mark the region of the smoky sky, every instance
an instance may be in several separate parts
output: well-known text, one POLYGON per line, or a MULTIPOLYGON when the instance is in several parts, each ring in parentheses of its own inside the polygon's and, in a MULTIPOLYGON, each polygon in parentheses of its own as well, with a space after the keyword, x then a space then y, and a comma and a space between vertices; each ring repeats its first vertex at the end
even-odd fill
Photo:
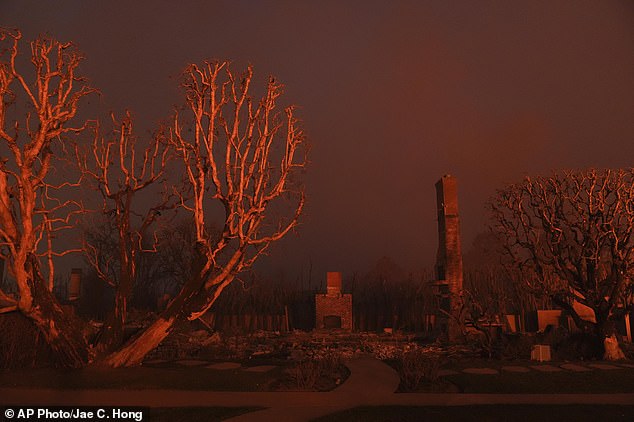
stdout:
POLYGON ((270 73, 285 84, 285 102, 297 105, 312 146, 309 171, 306 176, 307 208, 300 228, 272 250, 264 265, 293 277, 313 264, 313 276, 321 278, 324 271, 364 272, 385 254, 410 272, 432 265, 437 245, 434 183, 445 173, 457 176, 463 243, 467 249, 477 233, 484 231, 487 218, 484 203, 497 189, 526 175, 546 174, 558 169, 596 167, 622 168, 634 165, 634 3, 627 1, 453 1, 225 1, 57 1, 4 1, 0 2, 0 25, 20 28, 28 39, 45 32, 61 40, 74 40, 86 57, 81 70, 103 94, 97 101, 103 110, 132 110, 138 126, 150 131, 182 100, 177 86, 179 73, 187 63, 216 58, 233 60, 235 69, 251 63, 262 84, 270 73))

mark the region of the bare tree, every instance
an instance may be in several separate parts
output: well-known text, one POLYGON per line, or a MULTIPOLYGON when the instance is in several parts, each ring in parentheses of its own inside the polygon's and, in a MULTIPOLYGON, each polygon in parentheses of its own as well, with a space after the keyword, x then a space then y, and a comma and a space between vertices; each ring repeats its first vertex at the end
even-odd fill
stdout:
POLYGON ((61 189, 79 185, 82 179, 91 178, 101 193, 105 212, 116 231, 118 269, 109 272, 106 261, 108 252, 87 241, 83 248, 101 278, 116 288, 116 305, 108 321, 100 350, 110 352, 102 361, 111 366, 136 365, 167 335, 178 318, 198 319, 208 309, 231 282, 268 250, 270 244, 280 239, 296 226, 304 204, 303 188, 296 177, 306 164, 306 141, 291 107, 281 113, 276 105, 283 88, 271 78, 261 100, 254 103, 249 90, 253 76, 251 67, 237 80, 227 63, 208 63, 189 66, 185 73, 186 112, 177 114, 165 136, 154 138, 146 152, 139 152, 129 116, 115 122, 115 137, 102 137, 98 130, 88 150, 75 149, 81 176, 76 182, 69 181, 68 175, 50 175, 56 146, 66 153, 70 134, 79 134, 87 128, 86 124, 72 126, 80 99, 94 91, 75 73, 81 58, 72 46, 41 37, 31 44, 31 62, 35 69, 32 81, 27 81, 29 72, 18 70, 20 32, 1 30, 0 42, 8 47, 0 51, 0 138, 3 158, 0 162, 0 250, 17 285, 17 296, 0 290, 0 297, 8 310, 14 306, 36 324, 65 366, 80 366, 94 360, 94 349, 85 339, 78 321, 62 309, 53 293, 55 257, 83 249, 57 251, 54 240, 60 230, 73 227, 71 219, 86 212, 82 203, 56 194, 61 189), (154 323, 120 348, 128 303, 137 276, 139 257, 148 243, 149 229, 161 211, 176 205, 191 212, 195 235, 191 248, 191 277, 183 282, 179 291, 154 323), (171 149, 179 157, 187 188, 166 190, 163 198, 141 213, 134 205, 138 193, 159 182, 165 174, 171 149), (27 105, 16 105, 22 97, 26 98, 27 105), (293 212, 284 218, 290 204, 293 212))
MULTIPOLYGON (((19 54, 20 32, 0 28, 0 134, 2 153, 0 164, 0 242, 2 258, 6 260, 9 271, 17 285, 18 295, 15 299, 19 311, 35 323, 59 358, 61 363, 68 366, 83 365, 89 358, 89 348, 71 315, 63 311, 53 294, 54 266, 53 257, 68 254, 70 250, 59 251, 54 249, 52 239, 59 231, 70 227, 71 218, 82 211, 82 204, 72 199, 63 200, 58 191, 74 184, 68 181, 56 183, 50 173, 55 159, 56 141, 63 142, 68 135, 82 132, 86 125, 73 126, 72 122, 77 113, 80 100, 95 91, 76 73, 81 57, 71 43, 63 44, 53 40, 41 37, 31 43, 30 71, 19 54), (41 272, 42 259, 45 263, 46 275, 41 272)), ((0 297, 6 300, 10 295, 0 292, 0 297)))
MULTIPOLYGON (((88 237, 84 240, 84 253, 101 280, 115 289, 114 309, 106 321, 100 341, 100 349, 110 351, 119 346, 123 339, 123 330, 126 320, 128 305, 137 279, 139 263, 153 224, 161 213, 176 206, 170 187, 164 189, 163 195, 147 194, 144 200, 139 199, 140 194, 163 181, 171 150, 160 133, 153 137, 145 149, 140 151, 138 140, 134 133, 132 119, 129 112, 119 121, 112 115, 112 121, 116 128, 111 136, 103 136, 98 125, 92 143, 88 150, 75 147, 76 157, 82 174, 93 181, 103 200, 103 216, 111 221, 113 227, 116 231, 116 260, 109 248, 104 248, 104 241, 94 245, 88 237), (153 205, 139 207, 138 202, 149 202, 153 205)), ((155 251, 156 242, 152 242, 151 250, 155 251)))
POLYGON ((494 228, 505 241, 505 250, 524 275, 523 280, 529 289, 547 295, 570 314, 577 326, 589 334, 601 339, 613 334, 613 320, 632 311, 632 273, 634 214, 634 170, 604 170, 570 171, 548 177, 530 178, 499 191, 491 203, 494 228), (589 307, 594 311, 596 322, 581 318, 574 306, 575 301, 589 307))
POLYGON ((200 66, 191 64, 185 71, 183 86, 186 96, 186 113, 175 113, 169 140, 180 156, 190 191, 190 198, 181 196, 181 206, 191 212, 196 230, 196 255, 191 279, 187 280, 156 321, 124 347, 108 357, 107 363, 112 366, 136 365, 167 336, 178 318, 183 317, 193 320, 204 314, 239 273, 250 267, 274 242, 280 239, 296 226, 304 204, 304 192, 294 177, 304 168, 306 161, 306 147, 304 134, 299 127, 292 107, 286 108, 284 116, 278 111, 277 102, 283 87, 270 77, 265 93, 259 101, 253 102, 250 92, 254 72, 250 66, 243 75, 235 75, 226 62, 206 62, 200 66), (218 236, 213 236, 209 229, 215 217, 220 219, 222 230, 218 236), (284 210, 284 202, 294 208, 290 217, 283 219, 277 214, 284 210))
POLYGON ((503 241, 498 234, 491 231, 488 231, 477 235, 470 250, 464 255, 464 290, 468 291, 468 295, 486 309, 490 310, 500 317, 505 314, 524 314, 529 311, 534 311, 540 306, 545 306, 545 302, 550 302, 541 292, 537 295, 529 290, 523 283, 517 281, 522 279, 522 274, 518 270, 514 262, 505 252, 503 241))

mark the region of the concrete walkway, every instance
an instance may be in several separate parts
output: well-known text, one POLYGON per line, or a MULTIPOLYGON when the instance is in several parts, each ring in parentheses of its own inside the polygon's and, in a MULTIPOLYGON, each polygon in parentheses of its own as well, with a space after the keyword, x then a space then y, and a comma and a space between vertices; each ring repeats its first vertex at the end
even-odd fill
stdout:
POLYGON ((259 421, 308 421, 315 418, 339 411, 362 405, 382 403, 386 397, 393 396, 400 382, 398 374, 390 367, 379 360, 373 358, 365 357, 349 361, 346 364, 350 371, 350 376, 341 386, 332 391, 323 393, 277 393, 283 395, 271 403, 269 409, 248 413, 229 420, 238 422, 259 421))
POLYGON ((247 406, 263 407, 267 409, 242 415, 230 420, 237 421, 307 421, 320 416, 359 406, 395 405, 412 406, 441 406, 499 404, 601 404, 634 405, 634 393, 620 394, 467 394, 457 393, 435 394, 405 393, 393 394, 400 382, 397 373, 389 366, 374 358, 364 357, 346 362, 352 374, 340 387, 330 392, 321 393, 311 392, 226 392, 170 390, 66 390, 0 389, 0 405, 111 406, 187 407, 202 406, 242 407, 247 406))
POLYGON ((346 362, 351 374, 347 380, 335 390, 323 393, 315 392, 231 392, 168 390, 101 390, 0 389, 0 404, 22 405, 93 406, 115 406, 183 407, 206 406, 239 407, 249 406, 263 407, 268 409, 243 415, 231 420, 240 421, 305 421, 334 412, 365 404, 379 404, 384 402, 387 397, 392 397, 399 384, 399 377, 393 369, 377 359, 366 357, 346 362))

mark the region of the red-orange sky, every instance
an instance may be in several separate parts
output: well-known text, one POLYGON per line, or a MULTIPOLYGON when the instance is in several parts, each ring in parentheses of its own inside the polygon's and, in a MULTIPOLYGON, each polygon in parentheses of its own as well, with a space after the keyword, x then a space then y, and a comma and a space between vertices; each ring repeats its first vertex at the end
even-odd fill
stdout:
POLYGON ((272 268, 284 268, 291 277, 312 258, 315 276, 327 271, 364 272, 380 257, 387 254, 407 270, 417 270, 433 263, 437 242, 434 183, 446 172, 458 176, 464 246, 468 247, 487 221, 483 202, 505 183, 519 180, 525 174, 547 173, 554 169, 590 167, 629 167, 634 165, 634 3, 630 1, 408 1, 261 1, 5 1, 0 2, 0 25, 20 27, 28 39, 44 31, 61 40, 74 40, 87 57, 82 70, 103 93, 102 106, 109 110, 132 109, 140 127, 152 128, 157 120, 170 114, 172 105, 180 101, 175 78, 186 63, 207 58, 228 58, 240 65, 251 62, 262 79, 272 73, 286 85, 286 100, 298 105, 313 146, 307 184, 309 202, 298 237, 291 236, 267 259, 272 268))

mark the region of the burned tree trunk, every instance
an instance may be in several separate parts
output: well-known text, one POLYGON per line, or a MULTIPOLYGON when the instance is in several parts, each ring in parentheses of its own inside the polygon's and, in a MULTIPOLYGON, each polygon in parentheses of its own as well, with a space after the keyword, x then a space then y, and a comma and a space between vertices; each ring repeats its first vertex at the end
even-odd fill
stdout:
POLYGON ((133 366, 141 364, 146 355, 156 348, 170 333, 174 324, 179 318, 183 317, 185 312, 194 305, 193 301, 204 286, 204 282, 206 278, 205 268, 208 268, 206 257, 199 253, 194 261, 193 276, 186 284, 175 298, 170 302, 166 308, 153 323, 125 345, 104 358, 103 362, 108 366, 114 367, 133 366))
POLYGON ((56 159, 54 148, 72 133, 82 133, 85 123, 75 126, 72 122, 77 113, 79 101, 94 91, 76 71, 82 58, 70 43, 62 43, 43 37, 32 42, 29 49, 32 68, 23 70, 18 59, 22 33, 0 28, 0 144, 2 156, 0 162, 0 257, 7 262, 9 272, 14 278, 18 289, 17 308, 37 326, 57 356, 60 365, 75 367, 81 366, 90 360, 89 347, 83 336, 80 324, 70 313, 64 311, 53 294, 54 272, 54 257, 65 255, 73 250, 55 250, 51 239, 59 232, 73 227, 72 217, 83 212, 82 202, 67 198, 73 195, 60 194, 61 190, 79 184, 70 180, 57 180, 55 184, 50 180, 49 171, 56 159), (47 264, 47 281, 40 272, 39 261, 42 257, 47 264), (20 117, 8 108, 15 103, 20 103, 16 110, 26 110, 20 117))
MULTIPOLYGON (((104 238, 88 229, 84 234, 84 254, 100 279, 115 290, 114 307, 106 319, 102 335, 97 346, 101 354, 105 355, 112 352, 124 342, 124 328, 127 318, 128 308, 137 279, 139 261, 148 232, 161 212, 175 207, 174 196, 164 190, 152 206, 138 205, 137 194, 150 189, 163 180, 166 167, 171 157, 170 148, 159 135, 152 137, 145 150, 141 151, 133 130, 133 122, 129 112, 119 121, 112 115, 115 136, 103 137, 97 125, 92 143, 88 149, 75 148, 76 159, 82 173, 95 184, 94 189, 100 192, 103 202, 102 217, 106 223, 106 228, 113 226, 117 234, 111 240, 107 232, 104 238), (110 239, 114 245, 107 244, 110 239)), ((155 251, 155 243, 149 250, 155 251)))
POLYGON ((176 320, 176 316, 166 319, 162 315, 147 328, 136 338, 110 355, 103 361, 107 366, 114 367, 135 366, 141 364, 146 355, 156 348, 169 334, 176 320))
POLYGON ((99 341, 98 347, 102 352, 107 353, 111 352, 122 344, 124 337, 124 328, 127 318, 127 306, 130 299, 132 288, 132 281, 130 276, 123 274, 119 281, 119 286, 115 294, 114 308, 108 315, 104 324, 103 333, 99 341))
POLYGON ((28 317, 37 327, 41 332, 54 353, 58 365, 64 367, 77 368, 85 366, 90 360, 89 346, 85 338, 83 337, 81 327, 77 319, 62 310, 48 291, 43 288, 42 295, 38 297, 38 305, 28 310, 23 311, 24 315, 28 317))
POLYGON ((65 310, 61 307, 51 291, 45 286, 45 282, 37 269, 37 264, 33 256, 30 264, 27 264, 28 272, 34 275, 29 278, 34 291, 32 305, 26 308, 20 307, 20 311, 31 320, 43 335, 54 354, 57 366, 76 368, 84 366, 90 361, 90 347, 83 335, 81 321, 70 312, 65 310))
POLYGON ((251 98, 249 88, 254 74, 251 67, 238 78, 224 62, 206 62, 203 66, 190 65, 185 72, 183 85, 193 127, 190 131, 183 124, 190 121, 176 114, 170 133, 169 141, 183 165, 188 195, 178 191, 181 207, 192 213, 196 237, 196 250, 199 269, 169 304, 158 320, 120 350, 107 357, 105 362, 112 366, 136 365, 168 335, 177 318, 195 319, 204 314, 239 273, 250 267, 268 248, 270 244, 280 239, 296 226, 304 204, 303 188, 295 179, 296 174, 304 168, 306 160, 305 137, 300 129, 292 107, 285 108, 285 116, 277 111, 276 104, 283 88, 270 77, 265 95, 257 103, 251 98), (219 236, 210 236, 209 211, 209 200, 215 201, 224 211, 224 221, 219 236), (273 217, 273 209, 285 204, 293 210, 291 217, 282 219, 273 217))

